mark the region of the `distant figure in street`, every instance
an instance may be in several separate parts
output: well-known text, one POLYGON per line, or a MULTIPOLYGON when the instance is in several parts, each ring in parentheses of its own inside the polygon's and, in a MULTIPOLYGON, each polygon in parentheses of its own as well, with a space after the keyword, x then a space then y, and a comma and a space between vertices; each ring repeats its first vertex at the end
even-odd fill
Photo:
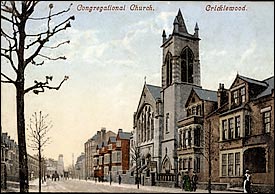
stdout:
POLYGON ((244 176, 244 193, 251 193, 251 175, 249 170, 246 170, 246 172, 244 176))
POLYGON ((112 177, 110 173, 110 186, 112 182, 112 177))
POLYGON ((182 184, 183 182, 182 191, 184 189, 186 191, 191 191, 191 182, 190 178, 188 174, 188 171, 186 171, 183 177, 183 181, 182 184))
POLYGON ((197 187, 198 179, 198 177, 195 171, 193 171, 192 180, 191 178, 192 186, 192 191, 196 191, 197 187))
POLYGON ((121 183, 121 176, 119 174, 118 178, 119 182, 119 186, 121 183))

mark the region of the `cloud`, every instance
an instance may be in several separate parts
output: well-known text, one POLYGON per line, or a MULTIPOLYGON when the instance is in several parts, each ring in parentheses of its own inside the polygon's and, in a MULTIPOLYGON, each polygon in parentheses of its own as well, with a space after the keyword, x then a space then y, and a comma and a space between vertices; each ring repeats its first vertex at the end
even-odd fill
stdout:
POLYGON ((237 66, 247 65, 247 61, 253 57, 255 53, 257 45, 255 40, 254 39, 244 52, 245 53, 241 54, 241 58, 239 62, 238 61, 237 66))

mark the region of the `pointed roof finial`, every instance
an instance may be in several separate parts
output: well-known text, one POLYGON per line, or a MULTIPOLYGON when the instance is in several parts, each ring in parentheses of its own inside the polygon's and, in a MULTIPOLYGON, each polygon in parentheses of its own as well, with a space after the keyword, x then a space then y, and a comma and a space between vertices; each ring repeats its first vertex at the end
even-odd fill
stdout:
POLYGON ((179 8, 177 16, 182 16, 182 14, 180 8, 179 8))
POLYGON ((176 17, 178 21, 179 25, 179 32, 187 33, 188 35, 188 32, 184 21, 180 8, 176 17))
POLYGON ((196 21, 195 30, 199 30, 198 23, 196 21))
POLYGON ((162 37, 166 37, 166 33, 165 30, 163 30, 162 37))
POLYGON ((144 78, 144 83, 146 86, 146 75, 144 78))

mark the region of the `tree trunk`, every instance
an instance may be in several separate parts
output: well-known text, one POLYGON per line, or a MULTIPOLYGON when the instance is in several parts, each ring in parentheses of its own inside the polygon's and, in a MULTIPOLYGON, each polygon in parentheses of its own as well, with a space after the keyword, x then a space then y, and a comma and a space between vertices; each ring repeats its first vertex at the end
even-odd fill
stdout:
POLYGON ((42 173, 41 175, 41 151, 40 140, 40 136, 39 139, 38 151, 39 165, 39 193, 41 193, 41 179, 42 181, 41 177, 42 173))
POLYGON ((139 189, 139 179, 138 170, 136 171, 136 175, 137 179, 136 177, 137 185, 137 189, 139 189))
POLYGON ((16 88, 16 95, 17 115, 17 130, 18 138, 19 158, 19 168, 20 188, 20 192, 28 192, 29 188, 28 169, 28 163, 26 146, 25 129, 24 107, 24 81, 21 80, 17 83, 16 88))
POLYGON ((208 192, 211 193, 211 161, 209 164, 209 171, 208 184, 208 192))

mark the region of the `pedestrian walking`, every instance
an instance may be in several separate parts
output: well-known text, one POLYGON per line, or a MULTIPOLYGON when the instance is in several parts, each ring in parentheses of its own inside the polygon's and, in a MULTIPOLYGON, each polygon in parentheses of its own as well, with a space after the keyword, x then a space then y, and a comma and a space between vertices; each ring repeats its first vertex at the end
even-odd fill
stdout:
POLYGON ((110 172, 110 178, 109 182, 110 180, 110 186, 112 182, 112 177, 110 172))
POLYGON ((193 174, 191 179, 192 185, 192 191, 196 191, 198 182, 198 177, 195 171, 193 171, 193 174))
POLYGON ((183 177, 183 184, 182 189, 184 189, 186 191, 191 191, 191 181, 189 176, 188 171, 185 171, 185 173, 183 177))
POLYGON ((120 175, 118 176, 119 186, 121 183, 121 179, 122 179, 120 175))
POLYGON ((252 178, 249 170, 246 170, 246 172, 244 176, 244 193, 251 193, 251 178, 252 178))

